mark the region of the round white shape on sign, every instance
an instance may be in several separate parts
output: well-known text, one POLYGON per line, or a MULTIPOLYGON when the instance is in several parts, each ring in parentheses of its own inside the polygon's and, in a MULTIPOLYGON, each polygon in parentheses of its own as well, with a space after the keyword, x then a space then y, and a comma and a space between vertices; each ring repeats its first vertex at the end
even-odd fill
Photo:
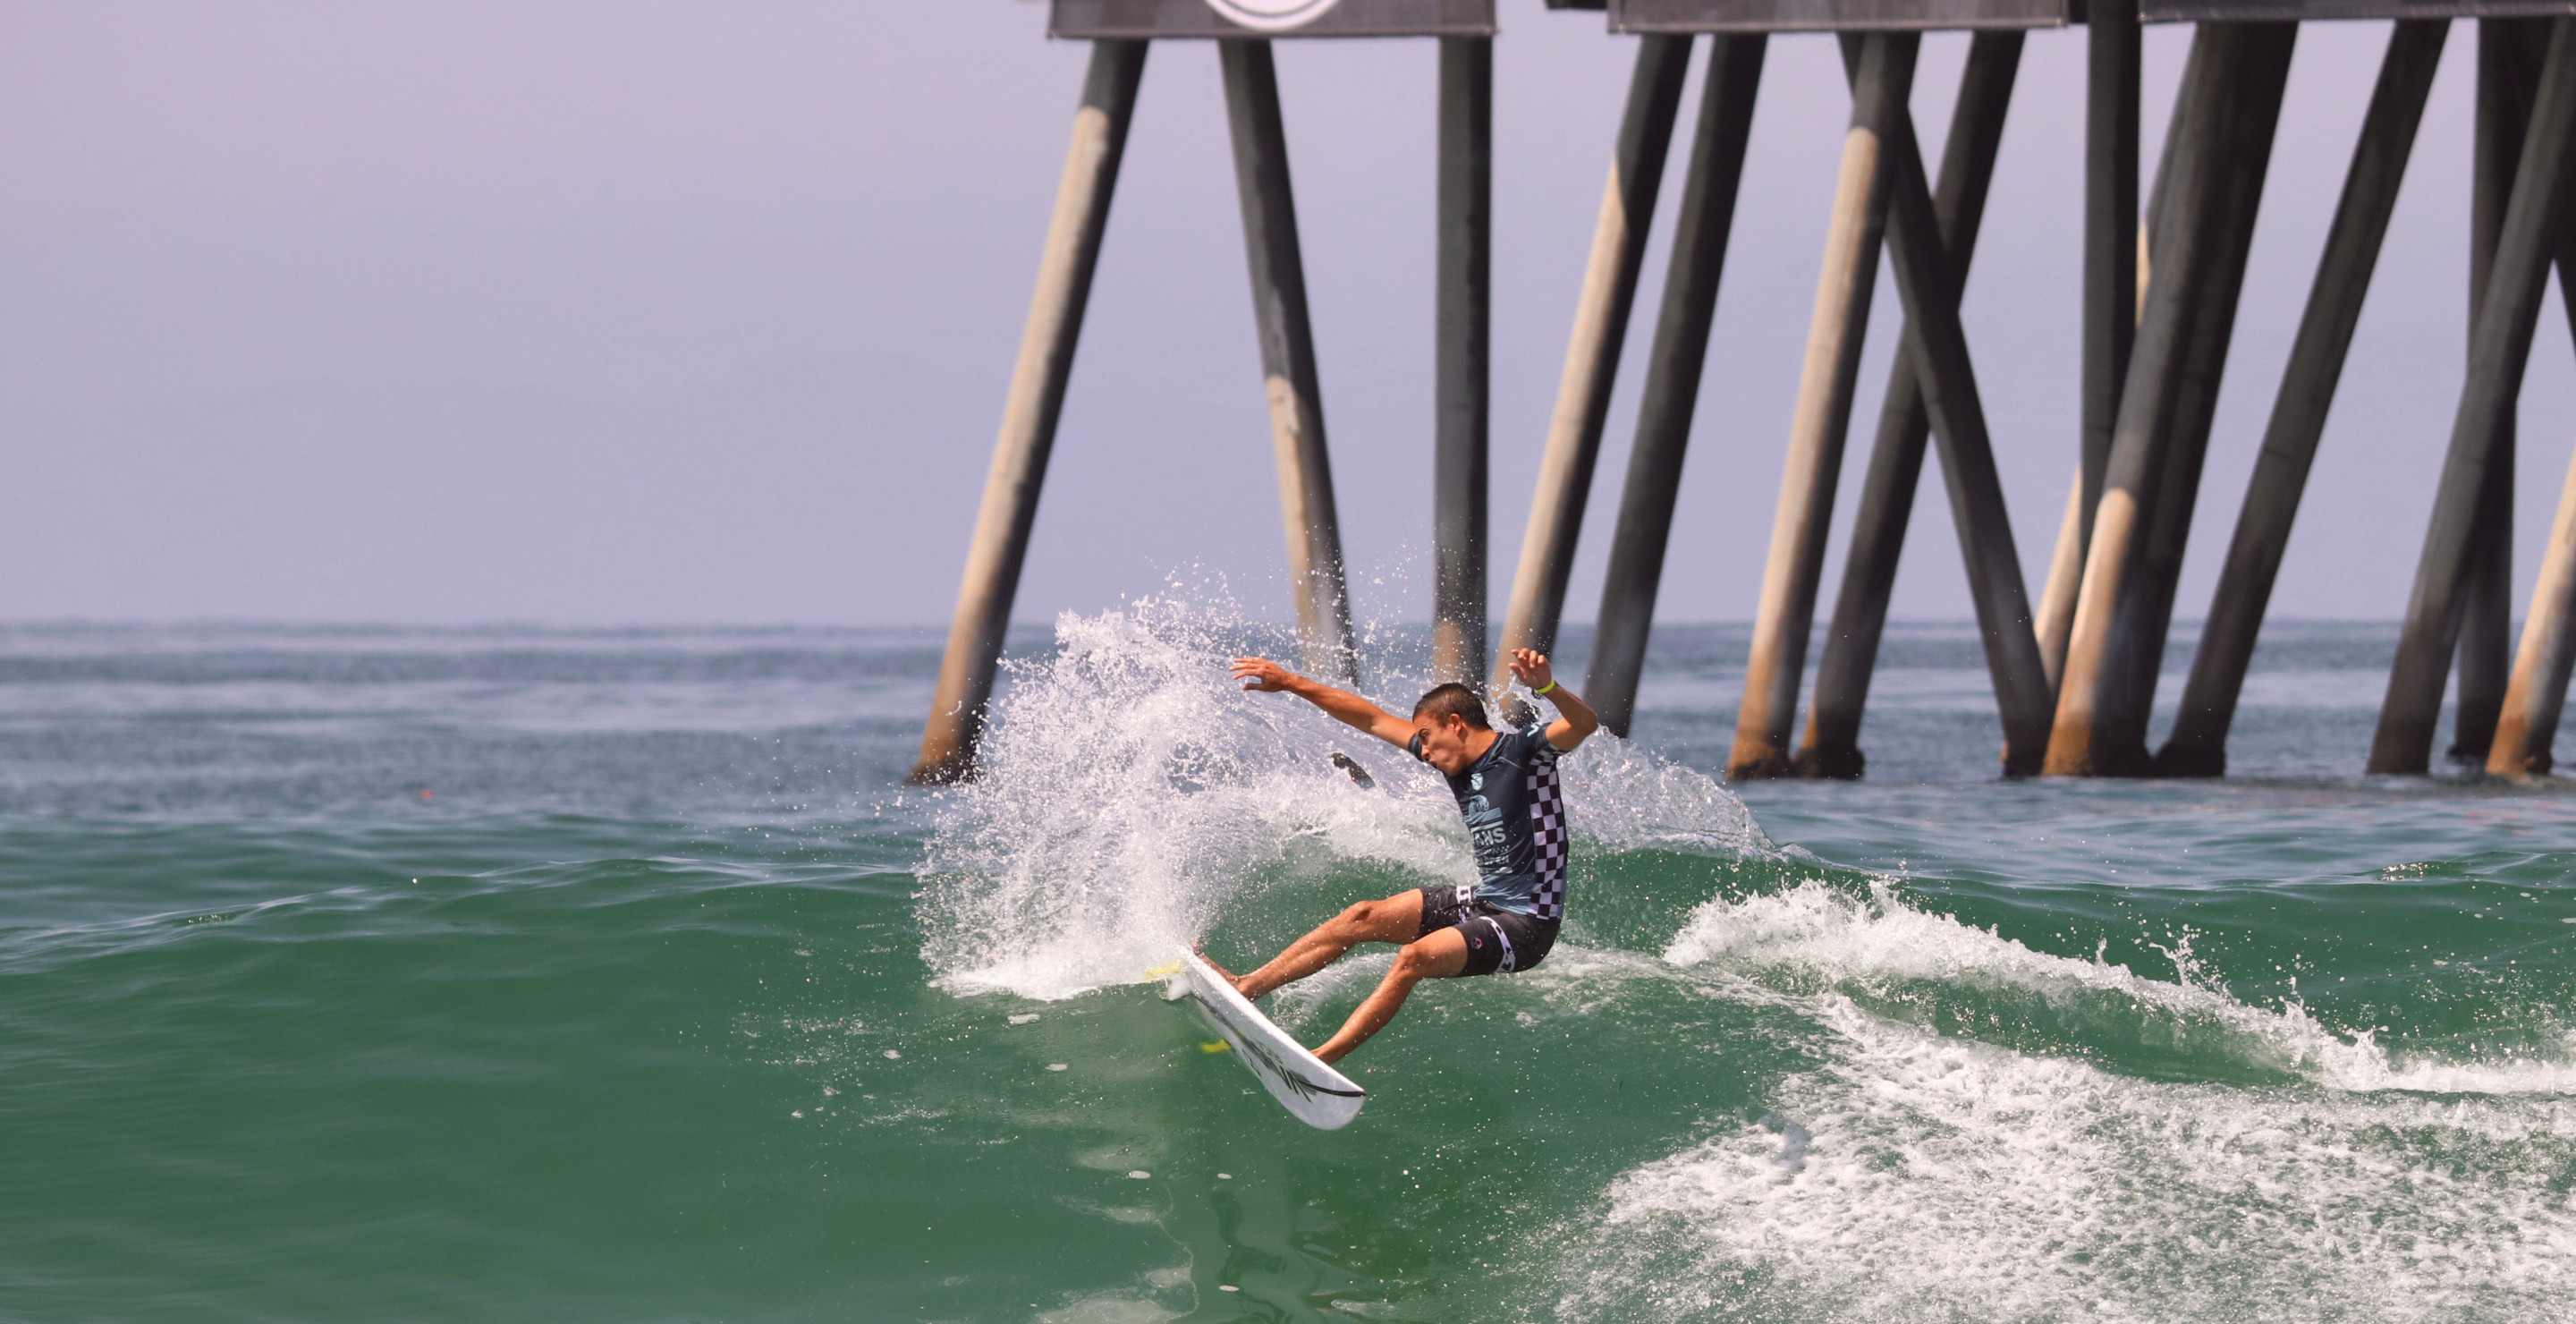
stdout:
POLYGON ((1241 26, 1262 32, 1281 32, 1303 26, 1334 7, 1340 0, 1204 0, 1207 4, 1221 16, 1241 26))

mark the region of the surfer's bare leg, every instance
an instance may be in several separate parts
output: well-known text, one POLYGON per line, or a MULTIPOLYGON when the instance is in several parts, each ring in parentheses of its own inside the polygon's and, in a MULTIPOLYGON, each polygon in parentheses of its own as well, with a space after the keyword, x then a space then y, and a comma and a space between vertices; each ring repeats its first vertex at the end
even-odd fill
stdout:
POLYGON ((1464 937, 1456 927, 1439 930, 1405 946, 1376 990, 1352 1014, 1333 1037, 1313 1051, 1324 1063, 1336 1062, 1389 1023, 1398 1012, 1415 984, 1424 979, 1456 976, 1465 968, 1468 951, 1464 937))
POLYGON ((1422 921, 1422 902, 1419 890, 1411 890, 1386 899, 1355 904, 1305 935, 1260 968, 1234 980, 1237 990, 1248 999, 1257 999, 1276 989, 1321 970, 1360 942, 1411 943, 1419 934, 1422 921))

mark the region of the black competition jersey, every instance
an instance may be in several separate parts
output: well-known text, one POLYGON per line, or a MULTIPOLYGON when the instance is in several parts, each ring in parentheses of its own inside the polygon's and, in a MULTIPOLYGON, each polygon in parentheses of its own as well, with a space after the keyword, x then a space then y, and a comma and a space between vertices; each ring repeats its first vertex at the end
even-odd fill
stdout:
POLYGON ((1475 897, 1496 907, 1548 922, 1560 921, 1564 911, 1567 831, 1556 766, 1561 752, 1546 739, 1543 723, 1534 722, 1524 728, 1499 733, 1492 746, 1463 774, 1446 777, 1469 831, 1480 876, 1475 897))

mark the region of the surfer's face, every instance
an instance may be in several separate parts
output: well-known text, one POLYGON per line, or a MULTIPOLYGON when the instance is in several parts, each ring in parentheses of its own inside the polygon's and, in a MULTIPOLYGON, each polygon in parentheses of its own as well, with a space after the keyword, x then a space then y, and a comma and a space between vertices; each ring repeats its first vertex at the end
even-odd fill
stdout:
POLYGON ((1476 754, 1470 747, 1470 737, 1475 734, 1462 719, 1454 715, 1418 715, 1416 722, 1424 760, 1444 773, 1453 776, 1463 774, 1474 762, 1476 754))

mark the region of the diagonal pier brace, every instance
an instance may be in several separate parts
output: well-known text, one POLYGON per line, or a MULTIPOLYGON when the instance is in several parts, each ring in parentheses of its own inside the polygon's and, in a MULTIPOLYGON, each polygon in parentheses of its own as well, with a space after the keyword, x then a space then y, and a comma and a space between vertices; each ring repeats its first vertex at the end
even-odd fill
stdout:
MULTIPOLYGON (((1931 425, 1915 353, 1895 356, 1846 561, 1844 579, 1826 636, 1796 769, 1803 776, 1858 778, 1865 766, 1858 735, 1931 425)), ((1941 265, 1954 309, 1972 255, 2025 37, 2018 30, 1980 32, 1973 39, 1944 151, 1940 184, 1929 206, 1942 242, 1941 265)), ((1901 177, 1890 230, 1890 247, 1904 253, 1894 228, 1912 216, 1901 177)), ((1975 517, 1961 504, 1962 490, 1952 484, 1953 513, 1964 534, 1975 517)), ((1909 125, 1902 150, 1918 178, 1922 164, 1909 125)))
POLYGON ((1767 44, 1766 33, 1715 35, 1658 324, 1607 568, 1595 644, 1583 691, 1606 727, 1621 738, 1628 736, 1707 348, 1767 44))
POLYGON ((2470 362, 2367 768, 2370 773, 2425 773, 2465 603, 2463 593, 2477 553, 2474 535, 2493 458, 2495 430, 2518 399, 2551 261, 2565 239, 2571 131, 2576 131, 2576 17, 2556 19, 2509 203, 2476 324, 2470 362))
POLYGON ((1517 647, 1553 652, 1572 564, 1687 67, 1690 36, 1649 35, 1641 39, 1611 170, 1606 184, 1517 569, 1490 687, 1500 693, 1511 681, 1506 660, 1517 647))
POLYGON ((2448 20, 2416 20, 2395 24, 2315 275, 2170 737, 2155 761, 2160 775, 2223 776, 2227 736, 2275 581, 2405 171, 2450 24, 2448 20))

